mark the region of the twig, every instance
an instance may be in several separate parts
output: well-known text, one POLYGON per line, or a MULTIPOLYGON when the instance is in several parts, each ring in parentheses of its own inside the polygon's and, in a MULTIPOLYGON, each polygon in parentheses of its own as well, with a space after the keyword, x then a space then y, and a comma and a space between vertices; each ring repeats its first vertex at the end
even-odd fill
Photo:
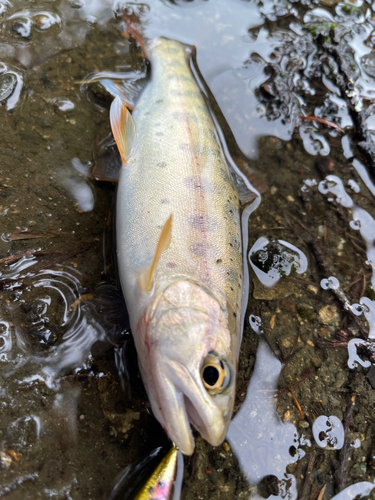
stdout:
MULTIPOLYGON (((349 313, 351 318, 361 332, 365 339, 367 339, 369 334, 368 330, 358 316, 353 313, 350 306, 350 302, 342 288, 340 287, 330 289, 343 305, 345 311, 349 313)), ((332 274, 327 263, 323 252, 317 239, 311 240, 311 245, 313 249, 318 263, 324 271, 327 277, 332 276, 332 274)))
POLYGON ((345 135, 346 134, 344 130, 336 124, 335 123, 322 118, 317 117, 313 117, 301 115, 299 115, 299 118, 306 120, 313 121, 330 126, 338 130, 345 135))
POLYGON ((302 409, 299 403, 292 390, 289 390, 289 392, 291 395, 298 409, 302 419, 304 420, 304 414, 302 409))
POLYGON ((351 453, 350 443, 348 437, 349 427, 355 404, 356 398, 356 394, 353 394, 350 399, 347 405, 344 415, 343 419, 344 435, 344 444, 340 451, 339 456, 339 464, 336 470, 334 475, 336 479, 339 492, 343 491, 345 489, 348 470, 347 471, 348 465, 349 457, 351 453))
POLYGON ((316 452, 314 448, 310 455, 308 464, 306 472, 304 484, 301 498, 302 500, 306 500, 308 496, 308 492, 311 480, 311 475, 315 461, 316 456, 316 452))

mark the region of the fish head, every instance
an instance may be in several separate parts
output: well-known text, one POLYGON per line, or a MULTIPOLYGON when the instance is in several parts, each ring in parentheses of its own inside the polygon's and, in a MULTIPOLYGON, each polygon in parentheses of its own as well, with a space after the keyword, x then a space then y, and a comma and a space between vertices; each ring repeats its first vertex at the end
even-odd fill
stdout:
POLYGON ((232 414, 235 390, 236 363, 232 346, 232 336, 228 327, 228 315, 217 300, 206 290, 196 283, 178 281, 165 290, 161 298, 143 323, 142 327, 135 337, 141 373, 154 414, 177 447, 186 455, 191 455, 195 449, 191 426, 198 430, 202 437, 215 446, 221 444, 225 438, 232 414))

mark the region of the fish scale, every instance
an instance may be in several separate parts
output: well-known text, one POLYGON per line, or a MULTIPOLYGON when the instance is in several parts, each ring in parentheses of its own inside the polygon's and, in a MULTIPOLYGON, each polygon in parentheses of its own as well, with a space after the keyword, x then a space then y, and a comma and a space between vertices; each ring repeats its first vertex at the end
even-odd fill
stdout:
MULTIPOLYGON (((212 442, 225 439, 225 431, 212 421, 223 417, 228 426, 234 397, 234 384, 240 337, 240 310, 242 278, 242 266, 239 199, 220 147, 209 111, 190 71, 188 48, 179 42, 166 39, 156 39, 148 47, 152 68, 151 81, 140 97, 133 115, 136 126, 136 138, 120 176, 117 203, 117 249, 121 282, 128 308, 142 375, 155 415, 178 446, 178 424, 168 422, 167 410, 169 402, 173 419, 181 418, 183 404, 188 409, 189 417, 197 428, 205 420, 205 429, 200 433, 212 442), (231 393, 224 404, 219 396, 206 394, 200 376, 202 356, 221 350, 227 356, 232 368, 231 393), (162 253, 153 272, 151 290, 142 287, 140 278, 150 268, 163 228, 171 215, 172 220, 170 245, 162 253), (181 389, 184 377, 194 379, 198 392, 189 394, 189 388, 181 389), (179 349, 192 358, 191 366, 185 366, 180 354, 175 354, 179 349), (162 364, 167 362, 158 357, 161 351, 172 358, 168 366, 162 364), (171 378, 175 387, 175 401, 170 401, 171 378), (197 348, 194 343, 206 346, 205 352, 197 348), (211 410, 210 418, 205 414, 204 405, 211 410), (156 362, 160 368, 155 371, 156 362), (216 439, 214 433, 221 434, 216 439)), ((188 446, 184 453, 192 453, 192 448, 188 446)))

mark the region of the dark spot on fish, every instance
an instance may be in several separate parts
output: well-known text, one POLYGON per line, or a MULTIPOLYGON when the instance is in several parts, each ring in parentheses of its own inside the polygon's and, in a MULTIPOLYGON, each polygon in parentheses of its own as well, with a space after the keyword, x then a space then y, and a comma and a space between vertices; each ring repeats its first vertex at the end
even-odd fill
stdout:
POLYGON ((166 265, 166 267, 170 268, 173 269, 171 268, 175 268, 177 267, 177 263, 173 262, 168 262, 166 265))
POLYGON ((167 166, 166 162, 159 162, 157 165, 157 167, 163 168, 167 166))
POLYGON ((230 268, 226 268, 226 272, 227 278, 225 279, 234 285, 238 280, 238 276, 236 271, 235 270, 235 269, 228 267, 230 268))
POLYGON ((233 311, 233 315, 236 319, 237 316, 238 315, 234 312, 233 311))
POLYGON ((232 247, 233 247, 233 244, 231 243, 228 244, 232 247))
POLYGON ((170 200, 168 199, 162 199, 161 202, 162 204, 166 204, 170 203, 170 200))
POLYGON ((212 217, 205 214, 195 214, 188 217, 188 221, 189 225, 193 227, 195 229, 202 231, 211 231, 216 229, 218 225, 216 220, 212 217))
POLYGON ((160 480, 157 484, 157 485, 159 488, 163 488, 165 487, 165 483, 161 481, 160 480))
POLYGON ((215 261, 219 264, 222 263, 222 259, 217 259, 217 261, 215 261))
POLYGON ((157 104, 163 103, 163 99, 160 99, 154 102, 157 104))
POLYGON ((164 136, 164 133, 160 132, 157 132, 156 135, 157 136, 162 137, 160 136, 164 136))
POLYGON ((207 132, 207 136, 208 134, 212 139, 216 140, 216 134, 214 130, 210 129, 209 129, 205 132, 207 132))
POLYGON ((154 489, 153 485, 152 487, 151 485, 148 489, 149 494, 150 493, 153 493, 154 489))
POLYGON ((233 291, 234 291, 233 287, 230 287, 230 290, 233 291))

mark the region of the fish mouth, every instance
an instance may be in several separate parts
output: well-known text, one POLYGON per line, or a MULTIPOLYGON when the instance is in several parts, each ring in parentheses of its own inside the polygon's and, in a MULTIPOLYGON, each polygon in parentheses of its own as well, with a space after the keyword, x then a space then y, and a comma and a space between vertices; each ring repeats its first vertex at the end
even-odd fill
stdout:
POLYGON ((215 404, 201 382, 199 370, 197 378, 192 375, 185 366, 178 362, 168 362, 168 368, 162 386, 158 385, 158 401, 163 400, 162 415, 162 424, 169 437, 184 455, 192 455, 195 445, 191 425, 195 427, 204 439, 214 446, 221 444, 225 438, 230 419, 231 411, 227 408, 221 408, 215 404))

